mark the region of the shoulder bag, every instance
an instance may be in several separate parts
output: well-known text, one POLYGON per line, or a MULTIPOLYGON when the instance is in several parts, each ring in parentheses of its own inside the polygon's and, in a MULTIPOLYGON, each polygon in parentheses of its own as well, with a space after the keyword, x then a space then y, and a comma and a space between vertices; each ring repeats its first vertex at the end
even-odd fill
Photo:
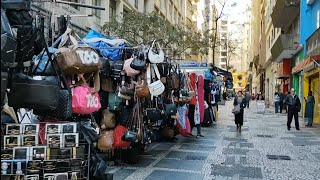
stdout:
MULTIPOLYGON (((97 84, 99 80, 98 78, 94 78, 97 83, 95 83, 95 88, 90 87, 87 83, 83 75, 79 75, 83 82, 84 83, 79 86, 78 86, 73 89, 72 102, 72 109, 73 113, 80 114, 89 114, 97 111, 101 108, 100 97, 98 91, 96 91, 97 84)), ((100 75, 96 71, 95 75, 96 77, 100 75)))
POLYGON ((134 58, 132 57, 129 59, 125 60, 123 67, 124 72, 125 70, 126 75, 130 77, 130 76, 134 76, 140 73, 140 72, 141 71, 137 70, 134 69, 130 67, 132 66, 130 66, 134 58))
POLYGON ((101 131, 99 140, 98 141, 97 146, 100 150, 105 151, 111 150, 113 146, 112 147, 114 138, 113 136, 114 136, 113 130, 104 130, 102 131, 101 131))
POLYGON ((106 109, 102 111, 102 118, 100 124, 101 129, 107 129, 114 128, 116 123, 115 116, 115 114, 106 109))
POLYGON ((159 44, 159 43, 154 40, 151 47, 150 48, 148 54, 148 58, 151 64, 152 63, 160 63, 164 61, 164 53, 159 44))
POLYGON ((121 110, 122 98, 121 98, 114 93, 109 93, 108 98, 108 109, 113 111, 117 111, 121 110))
MULTIPOLYGON (((84 44, 79 45, 75 38, 73 37, 72 33, 76 33, 70 29, 68 28, 66 32, 62 35, 64 37, 59 45, 59 48, 57 52, 58 56, 57 57, 57 61, 62 70, 67 74, 75 74, 88 73, 96 71, 101 68, 100 67, 100 59, 98 53, 92 48, 84 44), (71 43, 71 46, 65 47, 66 43, 69 39, 71 43)), ((77 34, 75 34, 80 40, 81 40, 77 34)))
POLYGON ((136 70, 141 71, 145 69, 146 65, 146 60, 147 56, 146 51, 147 51, 144 46, 143 46, 141 50, 140 49, 136 55, 134 55, 134 58, 130 65, 131 68, 136 70))
POLYGON ((156 76, 158 80, 152 83, 151 82, 151 64, 149 64, 147 70, 147 79, 149 91, 151 95, 151 98, 152 100, 154 95, 156 97, 164 92, 165 88, 164 84, 161 82, 160 77, 160 75, 157 67, 154 63, 153 66, 154 70, 156 74, 156 76))

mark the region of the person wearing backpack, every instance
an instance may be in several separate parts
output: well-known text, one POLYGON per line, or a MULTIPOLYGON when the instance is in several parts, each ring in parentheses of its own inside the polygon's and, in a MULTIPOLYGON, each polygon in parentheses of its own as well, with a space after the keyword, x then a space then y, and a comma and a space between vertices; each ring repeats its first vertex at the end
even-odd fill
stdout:
POLYGON ((301 104, 300 100, 296 94, 295 95, 295 91, 292 87, 290 94, 288 94, 285 101, 288 107, 287 124, 287 128, 290 132, 291 124, 293 118, 293 116, 295 120, 295 124, 296 130, 300 130, 299 125, 298 116, 298 112, 300 112, 301 108, 301 104))

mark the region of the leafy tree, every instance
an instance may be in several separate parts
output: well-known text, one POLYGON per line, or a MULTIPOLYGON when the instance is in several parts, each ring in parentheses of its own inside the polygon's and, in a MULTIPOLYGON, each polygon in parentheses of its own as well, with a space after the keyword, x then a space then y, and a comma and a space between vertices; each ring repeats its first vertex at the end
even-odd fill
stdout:
POLYGON ((184 27, 177 25, 173 25, 169 22, 161 17, 157 14, 153 12, 153 13, 146 14, 138 12, 132 11, 127 12, 121 17, 116 17, 109 22, 104 25, 102 29, 103 29, 104 33, 110 36, 117 36, 121 38, 125 39, 131 43, 132 45, 136 45, 141 43, 146 44, 150 44, 153 40, 157 40, 161 42, 162 48, 171 50, 173 56, 177 56, 183 53, 187 55, 207 54, 208 48, 212 47, 212 35, 207 32, 202 32, 198 31, 196 27, 192 27, 190 26, 184 27), (190 49, 189 54, 185 51, 190 49))

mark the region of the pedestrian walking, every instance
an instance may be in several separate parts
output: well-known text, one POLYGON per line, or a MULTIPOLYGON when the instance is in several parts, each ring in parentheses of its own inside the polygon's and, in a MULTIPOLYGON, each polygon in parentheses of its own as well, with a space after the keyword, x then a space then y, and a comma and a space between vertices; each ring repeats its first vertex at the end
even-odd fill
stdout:
POLYGON ((280 99, 279 104, 280 114, 282 114, 283 106, 284 102, 282 101, 284 101, 284 97, 283 93, 279 92, 279 95, 280 99))
POLYGON ((246 98, 246 107, 249 108, 249 105, 251 100, 251 96, 250 92, 247 92, 246 95, 245 100, 246 98))
POLYGON ((295 96, 295 91, 292 87, 290 94, 291 95, 287 95, 286 100, 287 101, 285 101, 288 107, 287 124, 287 128, 289 131, 291 127, 291 123, 294 116, 295 122, 295 124, 296 130, 300 130, 299 128, 298 113, 301 109, 301 104, 300 100, 296 94, 295 96))
POLYGON ((243 124, 243 117, 244 109, 246 106, 246 101, 244 96, 243 95, 242 91, 239 91, 237 94, 237 95, 234 100, 234 104, 233 102, 234 108, 233 112, 235 115, 235 123, 237 126, 237 131, 241 132, 241 128, 243 124))
POLYGON ((307 123, 306 127, 307 126, 311 127, 313 123, 314 108, 315 104, 315 99, 313 95, 312 91, 309 91, 308 93, 308 97, 307 99, 304 97, 306 103, 305 112, 305 117, 304 117, 307 122, 307 123))
POLYGON ((275 113, 276 113, 280 112, 277 110, 279 109, 280 97, 277 91, 275 94, 274 103, 275 109, 275 113))
POLYGON ((256 100, 265 100, 264 97, 260 91, 257 96, 256 100))
POLYGON ((287 115, 288 111, 286 101, 286 97, 288 96, 289 92, 285 92, 284 96, 282 97, 284 97, 283 104, 283 109, 285 109, 287 115))

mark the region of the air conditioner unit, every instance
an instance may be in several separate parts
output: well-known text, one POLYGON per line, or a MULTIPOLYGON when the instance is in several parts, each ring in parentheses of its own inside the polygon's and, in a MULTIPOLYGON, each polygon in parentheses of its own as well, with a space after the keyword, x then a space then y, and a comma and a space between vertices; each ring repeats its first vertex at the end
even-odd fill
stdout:
POLYGON ((314 3, 314 0, 308 0, 306 1, 308 5, 310 5, 314 3))

